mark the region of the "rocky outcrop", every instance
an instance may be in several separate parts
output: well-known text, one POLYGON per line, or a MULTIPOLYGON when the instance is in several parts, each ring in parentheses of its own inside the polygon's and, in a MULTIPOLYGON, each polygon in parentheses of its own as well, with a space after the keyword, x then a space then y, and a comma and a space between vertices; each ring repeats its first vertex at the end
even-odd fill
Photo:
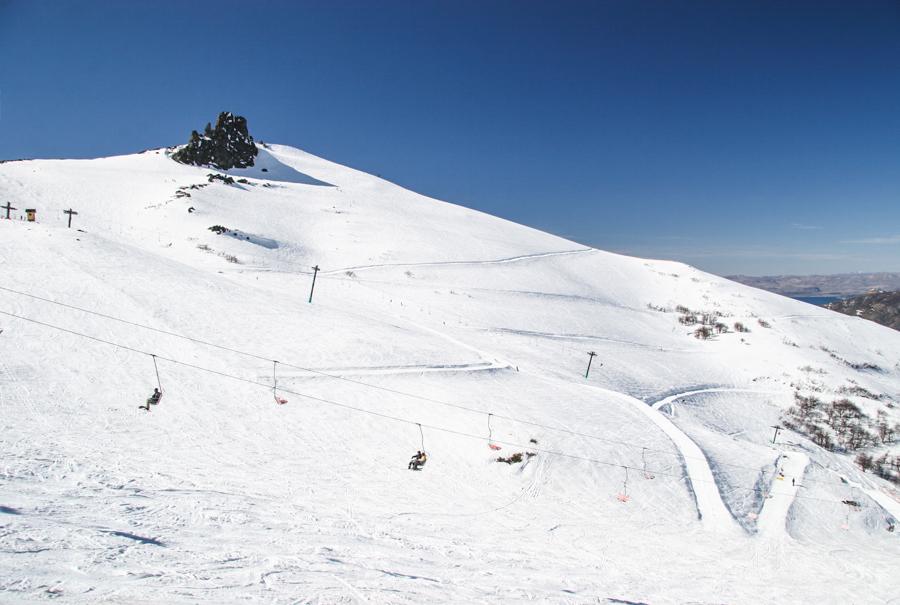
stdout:
POLYGON ((172 154, 172 159, 184 164, 203 166, 210 166, 223 170, 234 168, 246 168, 254 165, 254 159, 258 153, 258 149, 248 131, 246 118, 240 116, 236 116, 229 112, 221 112, 214 128, 208 123, 202 135, 196 131, 192 131, 190 142, 172 154))
POLYGON ((871 292, 859 296, 827 304, 827 308, 849 315, 861 317, 900 331, 900 292, 871 292))

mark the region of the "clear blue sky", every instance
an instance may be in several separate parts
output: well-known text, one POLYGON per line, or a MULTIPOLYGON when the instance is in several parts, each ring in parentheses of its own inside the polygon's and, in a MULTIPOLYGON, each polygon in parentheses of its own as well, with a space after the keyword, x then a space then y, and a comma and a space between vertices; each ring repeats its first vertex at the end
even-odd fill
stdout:
POLYGON ((0 158, 104 156, 181 143, 224 109, 245 115, 256 139, 289 144, 384 177, 422 193, 478 209, 609 250, 685 261, 713 272, 760 274, 900 270, 900 1, 656 2, 421 1, 217 2, 0 0, 0 158))

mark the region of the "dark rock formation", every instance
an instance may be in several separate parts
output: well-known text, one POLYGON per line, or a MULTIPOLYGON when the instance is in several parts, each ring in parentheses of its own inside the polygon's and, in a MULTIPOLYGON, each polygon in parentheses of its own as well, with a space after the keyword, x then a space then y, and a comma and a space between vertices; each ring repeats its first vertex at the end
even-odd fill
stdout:
POLYGON ((827 308, 849 315, 861 317, 900 331, 900 292, 871 292, 863 295, 827 304, 827 308))
POLYGON ((172 158, 179 163, 204 166, 211 166, 224 170, 254 166, 254 159, 258 153, 258 149, 248 131, 246 118, 226 112, 221 112, 214 129, 208 122, 203 135, 194 130, 187 145, 172 154, 172 158))

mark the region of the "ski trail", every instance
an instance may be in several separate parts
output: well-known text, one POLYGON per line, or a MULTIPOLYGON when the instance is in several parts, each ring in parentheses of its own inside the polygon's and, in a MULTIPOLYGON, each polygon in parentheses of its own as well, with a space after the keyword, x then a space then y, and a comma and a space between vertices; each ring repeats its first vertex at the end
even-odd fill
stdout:
MULTIPOLYGON (((280 370, 279 375, 280 379, 301 378, 325 378, 337 376, 370 376, 412 374, 464 372, 465 373, 492 371, 509 368, 496 362, 483 361, 474 363, 435 365, 416 365, 369 367, 352 367, 312 368, 307 371, 300 370, 296 371, 288 371, 280 370)), ((272 378, 269 374, 260 378, 272 378)), ((286 363, 284 367, 291 368, 286 363)))
POLYGON ((864 492, 878 504, 882 508, 896 519, 900 520, 900 501, 888 494, 876 488, 868 487, 847 478, 846 476, 831 469, 826 469, 835 474, 844 482, 848 485, 864 492))
POLYGON ((679 400, 689 396, 706 393, 730 392, 739 393, 774 394, 775 392, 750 389, 733 388, 723 387, 713 387, 694 390, 683 392, 668 396, 652 404, 652 409, 660 411, 664 407, 679 400))
MULTIPOLYGON (((621 399, 639 410, 661 429, 673 442, 681 455, 685 465, 687 477, 694 493, 699 516, 707 528, 724 533, 734 533, 738 531, 738 525, 725 505, 706 457, 698 446, 682 431, 675 426, 666 416, 643 401, 627 394, 590 385, 579 385, 598 390, 621 399)), ((476 353, 483 359, 490 359, 499 368, 508 368, 514 366, 511 362, 494 357, 485 351, 461 341, 441 330, 422 325, 407 318, 402 318, 410 325, 433 334, 455 345, 476 353)), ((538 374, 542 379, 570 384, 566 379, 538 374)), ((675 399, 686 396, 692 392, 687 392, 670 396, 675 399)))
POLYGON ((801 486, 799 481, 802 477, 809 462, 808 456, 802 452, 792 451, 788 454, 783 454, 779 461, 779 474, 773 479, 769 494, 765 500, 757 521, 758 536, 769 538, 785 535, 787 515, 801 486))
POLYGON ((680 453, 685 467, 687 477, 694 494, 699 516, 706 528, 722 533, 735 533, 739 531, 739 527, 724 502, 706 456, 695 442, 658 410, 648 405, 643 401, 627 394, 583 383, 581 386, 600 391, 618 398, 632 406, 646 416, 670 438, 680 453))
POLYGON ((342 273, 348 271, 357 271, 380 268, 395 267, 436 266, 500 264, 547 257, 577 254, 595 251, 593 248, 583 248, 583 249, 537 253, 522 255, 499 259, 487 260, 453 261, 420 262, 414 263, 395 263, 377 264, 347 267, 319 272, 323 275, 328 275, 342 273))

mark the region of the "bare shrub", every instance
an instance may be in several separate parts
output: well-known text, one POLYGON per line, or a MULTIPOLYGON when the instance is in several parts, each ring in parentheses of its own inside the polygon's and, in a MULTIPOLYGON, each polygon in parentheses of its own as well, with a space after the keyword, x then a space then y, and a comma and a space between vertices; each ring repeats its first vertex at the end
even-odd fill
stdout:
POLYGON ((874 461, 873 457, 871 455, 861 452, 855 458, 856 463, 865 473, 872 468, 874 461))
POLYGON ((710 338, 712 335, 712 331, 709 327, 705 326, 701 326, 694 331, 694 335, 696 338, 705 340, 710 338))
POLYGON ((495 461, 510 464, 520 463, 527 458, 535 457, 536 453, 532 452, 516 452, 507 457, 498 457, 495 461))

